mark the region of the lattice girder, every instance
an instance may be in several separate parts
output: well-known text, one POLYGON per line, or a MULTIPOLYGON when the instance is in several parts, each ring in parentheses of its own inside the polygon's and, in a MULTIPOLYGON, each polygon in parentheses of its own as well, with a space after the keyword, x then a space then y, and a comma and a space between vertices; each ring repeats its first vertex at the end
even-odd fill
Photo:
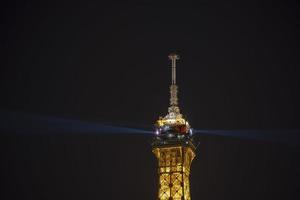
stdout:
POLYGON ((190 200, 189 178, 190 170, 190 166, 195 154, 191 147, 178 145, 179 146, 163 147, 154 147, 153 151, 156 156, 158 160, 158 169, 159 181, 158 200, 171 200, 169 199, 178 200, 190 200))

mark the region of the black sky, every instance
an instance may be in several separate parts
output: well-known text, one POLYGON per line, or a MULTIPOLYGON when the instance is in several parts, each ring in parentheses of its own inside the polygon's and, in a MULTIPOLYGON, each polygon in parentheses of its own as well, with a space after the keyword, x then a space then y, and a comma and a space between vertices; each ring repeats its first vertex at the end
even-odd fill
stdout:
MULTIPOLYGON (((170 64, 167 57, 170 52, 177 52, 181 57, 178 66, 179 101, 181 109, 195 128, 202 129, 300 129, 299 32, 299 4, 295 1, 227 1, 201 1, 197 3, 175 2, 156 3, 151 2, 112 3, 62 0, 58 1, 12 1, 1 3, 1 91, 0 106, 2 110, 17 111, 100 122, 151 125, 161 115, 167 113, 170 76, 170 64)), ((156 165, 154 157, 151 153, 150 138, 142 136, 52 135, 32 135, 24 136, 5 134, 1 140, 4 182, 5 186, 4 199, 90 199, 154 199, 156 194, 155 169, 156 165)), ((197 159, 192 169, 192 198, 198 199, 297 199, 292 195, 299 195, 295 181, 299 176, 299 147, 229 138, 202 136, 197 159)))

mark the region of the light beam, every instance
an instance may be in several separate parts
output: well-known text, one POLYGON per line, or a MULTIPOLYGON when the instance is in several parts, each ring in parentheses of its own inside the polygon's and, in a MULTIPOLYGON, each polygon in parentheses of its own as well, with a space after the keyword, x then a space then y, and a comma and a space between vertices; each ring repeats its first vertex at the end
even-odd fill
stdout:
POLYGON ((248 139, 264 141, 283 143, 295 145, 299 145, 300 143, 300 130, 286 129, 288 130, 194 130, 195 135, 208 135, 217 136, 234 137, 244 139, 248 139))
POLYGON ((116 126, 99 123, 87 122, 76 119, 68 119, 52 117, 44 116, 33 114, 29 114, 17 112, 12 112, 2 111, 0 114, 0 131, 3 135, 3 133, 32 134, 56 134, 83 133, 106 134, 153 134, 153 131, 143 130, 144 129, 133 128, 121 126, 116 126))

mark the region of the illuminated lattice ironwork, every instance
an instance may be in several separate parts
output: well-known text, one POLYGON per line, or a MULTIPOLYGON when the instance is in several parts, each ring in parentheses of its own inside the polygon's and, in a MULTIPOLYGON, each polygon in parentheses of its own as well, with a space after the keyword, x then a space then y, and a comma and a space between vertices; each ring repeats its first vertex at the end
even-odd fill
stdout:
POLYGON ((156 156, 158 160, 158 170, 159 180, 158 199, 161 200, 190 200, 190 183, 189 179, 191 163, 195 156, 195 148, 192 137, 192 130, 187 120, 180 114, 180 110, 178 104, 176 78, 176 60, 180 58, 176 54, 172 54, 168 57, 172 60, 172 83, 170 87, 170 106, 168 110, 168 114, 164 117, 160 117, 156 124, 156 136, 154 139, 152 144, 153 148, 153 152, 156 156))
POLYGON ((158 199, 163 200, 167 200, 171 199, 176 200, 190 200, 189 180, 190 170, 190 166, 192 161, 195 156, 193 146, 186 145, 186 144, 177 143, 179 144, 166 147, 164 145, 160 146, 161 145, 153 147, 153 152, 156 156, 158 160, 159 189, 158 194, 158 199))

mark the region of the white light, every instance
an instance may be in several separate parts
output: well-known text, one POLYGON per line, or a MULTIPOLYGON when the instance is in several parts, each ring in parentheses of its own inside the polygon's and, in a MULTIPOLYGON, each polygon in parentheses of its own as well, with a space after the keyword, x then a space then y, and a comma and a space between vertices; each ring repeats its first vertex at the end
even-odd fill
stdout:
POLYGON ((156 130, 156 135, 159 135, 159 130, 156 130))
POLYGON ((193 135, 193 131, 191 127, 190 130, 190 134, 193 135))

